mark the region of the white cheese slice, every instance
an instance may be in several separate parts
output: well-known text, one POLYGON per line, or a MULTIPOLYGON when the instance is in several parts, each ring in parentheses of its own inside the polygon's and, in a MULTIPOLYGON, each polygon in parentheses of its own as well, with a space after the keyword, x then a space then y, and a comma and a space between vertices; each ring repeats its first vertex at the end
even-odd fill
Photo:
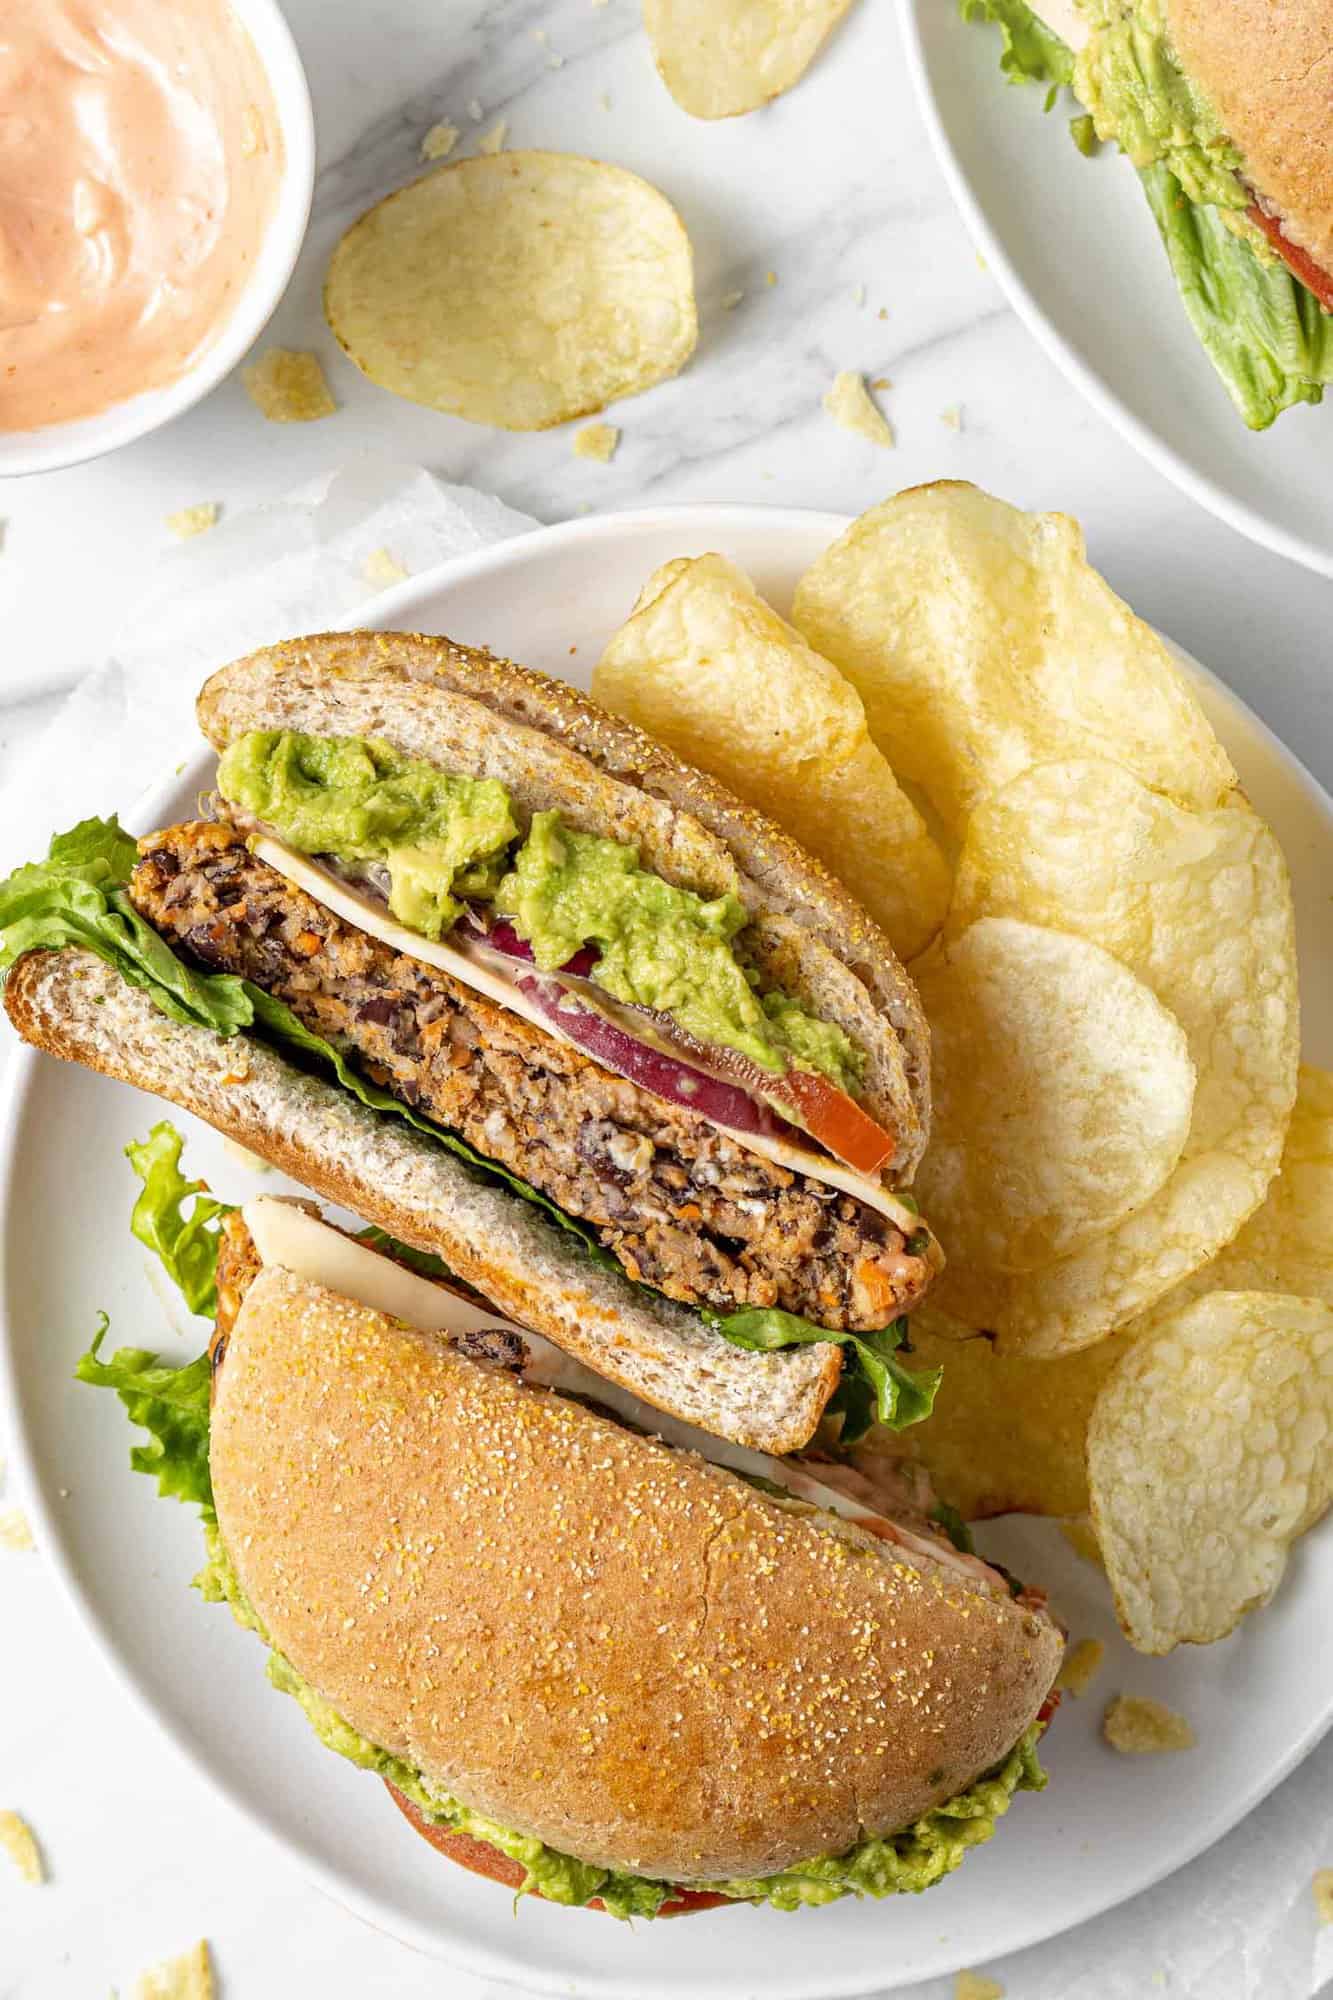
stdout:
POLYGON ((1047 28, 1077 54, 1086 44, 1090 33, 1088 24, 1081 11, 1077 0, 1029 0, 1032 10, 1047 28))
MULTIPOLYGON (((523 1018, 554 1038, 564 1040, 554 1023, 504 975, 442 940, 433 940, 400 924, 379 902, 265 834, 250 843, 257 857, 339 918, 362 929, 393 950, 444 971, 464 985, 523 1018)), ((908 1237, 920 1226, 919 1217, 880 1185, 810 1146, 718 1125, 742 1147, 778 1165, 850 1195, 882 1214, 908 1237)))

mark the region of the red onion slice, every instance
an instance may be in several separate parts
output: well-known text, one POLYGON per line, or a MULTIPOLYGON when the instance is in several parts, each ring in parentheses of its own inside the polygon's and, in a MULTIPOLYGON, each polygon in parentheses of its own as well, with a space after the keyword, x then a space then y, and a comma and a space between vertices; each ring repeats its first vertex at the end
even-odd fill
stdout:
POLYGON ((522 976, 517 985, 563 1035, 603 1065, 663 1099, 695 1113, 714 1124, 740 1131, 790 1139, 795 1136, 793 1128, 743 1089, 674 1058, 638 1040, 606 1016, 588 1007, 553 980, 522 976))
MULTIPOLYGON (((458 929, 466 940, 492 950, 501 956, 530 964, 534 962, 534 955, 530 944, 521 938, 506 919, 494 918, 487 928, 471 912, 459 920, 458 929)), ((558 970, 577 977, 585 977, 591 972, 600 955, 594 947, 584 945, 558 970)))

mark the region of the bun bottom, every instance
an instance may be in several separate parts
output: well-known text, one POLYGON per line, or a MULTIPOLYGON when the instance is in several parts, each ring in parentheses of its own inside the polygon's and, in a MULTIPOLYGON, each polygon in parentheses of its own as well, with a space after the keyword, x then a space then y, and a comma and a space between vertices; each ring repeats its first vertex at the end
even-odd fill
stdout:
MULTIPOLYGON (((522 1865, 489 1844, 464 1833, 454 1831, 429 1821, 412 1802, 385 1778, 384 1783, 395 1804, 416 1831, 439 1852, 470 1871, 514 1889, 521 1888, 526 1872, 522 1865)), ((671 1917, 691 1914, 736 1901, 715 1893, 680 1889, 658 1911, 658 1917, 671 1917)), ((600 1899, 593 1899, 586 1907, 599 1911, 605 1911, 600 1899)))

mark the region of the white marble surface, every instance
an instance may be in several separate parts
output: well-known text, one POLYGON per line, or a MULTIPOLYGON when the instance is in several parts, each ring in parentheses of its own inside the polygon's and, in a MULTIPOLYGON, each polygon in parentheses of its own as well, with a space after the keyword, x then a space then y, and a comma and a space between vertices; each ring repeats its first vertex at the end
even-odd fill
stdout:
MULTIPOLYGON (((864 0, 801 90, 764 114, 714 128, 692 123, 669 102, 651 69, 634 0, 360 0, 289 0, 317 103, 322 164, 309 249, 269 337, 322 352, 342 408, 332 421, 284 430, 263 424, 234 379, 170 429, 104 462, 0 488, 0 786, 53 706, 53 692, 101 658, 166 538, 165 514, 206 498, 236 508, 373 448, 481 485, 545 519, 646 500, 745 500, 857 510, 898 486, 937 476, 967 476, 1027 505, 1061 506, 1084 520, 1095 557, 1133 604, 1226 678, 1333 785, 1328 635, 1333 586, 1259 552, 1195 509, 1090 415, 1008 313, 951 211, 900 70, 888 0, 864 0), (338 353, 317 308, 323 262, 341 227, 372 199, 412 173, 422 132, 445 115, 474 137, 503 115, 512 142, 589 151, 641 170, 676 200, 695 244, 703 328, 699 354, 683 378, 613 412, 625 435, 611 467, 574 461, 567 432, 507 438, 395 402, 363 381, 338 353), (819 406, 834 371, 847 366, 893 379, 885 399, 900 441, 891 454, 840 432, 819 406), (964 410, 959 434, 940 421, 950 405, 964 410), (729 314, 719 301, 739 287, 746 298, 729 314)), ((278 1995, 300 1980, 327 1995, 471 1996, 472 1989, 326 1905, 187 1775, 96 1669, 53 1672, 79 1642, 36 1558, 0 1557, 2 1804, 28 1809, 48 1843, 56 1879, 36 1904, 0 1878, 0 1993, 8 2000, 58 2000, 126 1985, 136 1966, 205 1932, 216 1942, 226 1996, 278 1995)), ((1089 1951, 1109 1954, 1137 1922, 1132 1910, 1098 1923, 1089 1951)), ((1167 1893, 1189 1904, 1189 1876, 1167 1893)), ((1009 1994, 1023 2000, 1018 1961, 1009 1994)))

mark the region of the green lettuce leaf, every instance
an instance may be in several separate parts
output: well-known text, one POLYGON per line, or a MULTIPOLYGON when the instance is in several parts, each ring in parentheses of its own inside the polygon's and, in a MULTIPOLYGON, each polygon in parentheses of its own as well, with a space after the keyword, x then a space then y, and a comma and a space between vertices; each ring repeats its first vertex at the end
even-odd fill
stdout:
POLYGON ((211 1367, 207 1351, 183 1367, 171 1367, 148 1349, 119 1348, 108 1363, 98 1358, 110 1322, 103 1313, 90 1348, 78 1361, 75 1372, 77 1380, 114 1390, 134 1423, 150 1432, 150 1443, 131 1448, 131 1468, 156 1478, 159 1494, 198 1504, 207 1522, 215 1520, 209 1465, 209 1410, 211 1367))
POLYGON ((1069 47, 1039 20, 1025 0, 961 0, 961 13, 964 21, 979 19, 998 26, 1004 43, 1000 67, 1013 83, 1044 82, 1051 86, 1046 108, 1052 104, 1059 86, 1071 84, 1075 60, 1069 47))
POLYGON ((1192 325, 1244 422, 1253 430, 1266 429, 1284 410, 1298 403, 1318 404, 1333 375, 1333 317, 1323 311, 1314 295, 1278 259, 1264 260, 1247 238, 1228 227, 1217 209, 1192 202, 1168 168, 1159 162, 1140 175, 1192 325))
MULTIPOLYGON (((524 1180, 362 1075, 332 1043, 305 1026, 289 1007, 247 980, 190 969, 139 915, 123 892, 136 858, 136 843, 112 819, 90 819, 52 840, 46 862, 26 865, 0 885, 0 976, 26 950, 78 945, 94 951, 123 976, 146 991, 163 1014, 229 1036, 249 1028, 281 1053, 328 1071, 367 1108, 401 1120, 446 1147, 482 1179, 502 1187, 540 1209, 550 1222, 575 1238, 594 1262, 624 1278, 623 1268, 592 1230, 524 1180)), ((900 1429, 928 1414, 939 1373, 913 1376, 892 1358, 903 1337, 895 1324, 864 1336, 838 1335, 790 1312, 751 1309, 728 1315, 702 1312, 705 1321, 734 1345, 764 1350, 825 1341, 842 1341, 848 1357, 838 1395, 845 1442, 855 1442, 876 1420, 900 1429)), ((175 1244, 199 1266, 190 1277, 196 1298, 208 1300, 200 1247, 222 1207, 207 1211, 201 1191, 166 1173, 142 1196, 134 1233, 159 1254, 178 1283, 182 1275, 169 1262, 175 1244), (178 1202, 191 1192, 198 1198, 188 1226, 180 1216, 178 1202)), ((178 1172, 179 1144, 153 1136, 146 1144, 159 1147, 178 1172)), ((146 1171, 160 1164, 155 1154, 145 1162, 146 1171)))
POLYGON ((845 1348, 843 1379, 829 1406, 829 1414, 842 1416, 840 1442, 847 1447, 859 1441, 877 1423, 899 1431, 929 1416, 944 1370, 937 1368, 913 1373, 896 1358, 908 1332, 903 1318, 882 1329, 862 1335, 835 1332, 777 1308, 752 1308, 724 1317, 703 1316, 737 1346, 768 1352, 805 1344, 836 1342, 845 1348))
POLYGON ((250 1024, 253 1013, 240 980, 228 975, 198 973, 188 968, 137 912, 123 891, 136 857, 136 844, 113 817, 109 820, 89 819, 51 841, 46 861, 24 865, 0 884, 0 976, 26 951, 75 945, 94 952, 131 984, 147 989, 156 1007, 173 1019, 229 1035, 250 1024))
POLYGON ((124 1150, 143 1187, 132 1211, 131 1230, 135 1237, 156 1255, 181 1292, 191 1313, 209 1318, 215 1317, 217 1302, 215 1281, 220 1220, 233 1206, 207 1195, 203 1181, 188 1181, 179 1169, 183 1136, 165 1119, 154 1126, 145 1140, 131 1143, 124 1150), (190 1215, 185 1214, 185 1203, 192 1203, 190 1215))

